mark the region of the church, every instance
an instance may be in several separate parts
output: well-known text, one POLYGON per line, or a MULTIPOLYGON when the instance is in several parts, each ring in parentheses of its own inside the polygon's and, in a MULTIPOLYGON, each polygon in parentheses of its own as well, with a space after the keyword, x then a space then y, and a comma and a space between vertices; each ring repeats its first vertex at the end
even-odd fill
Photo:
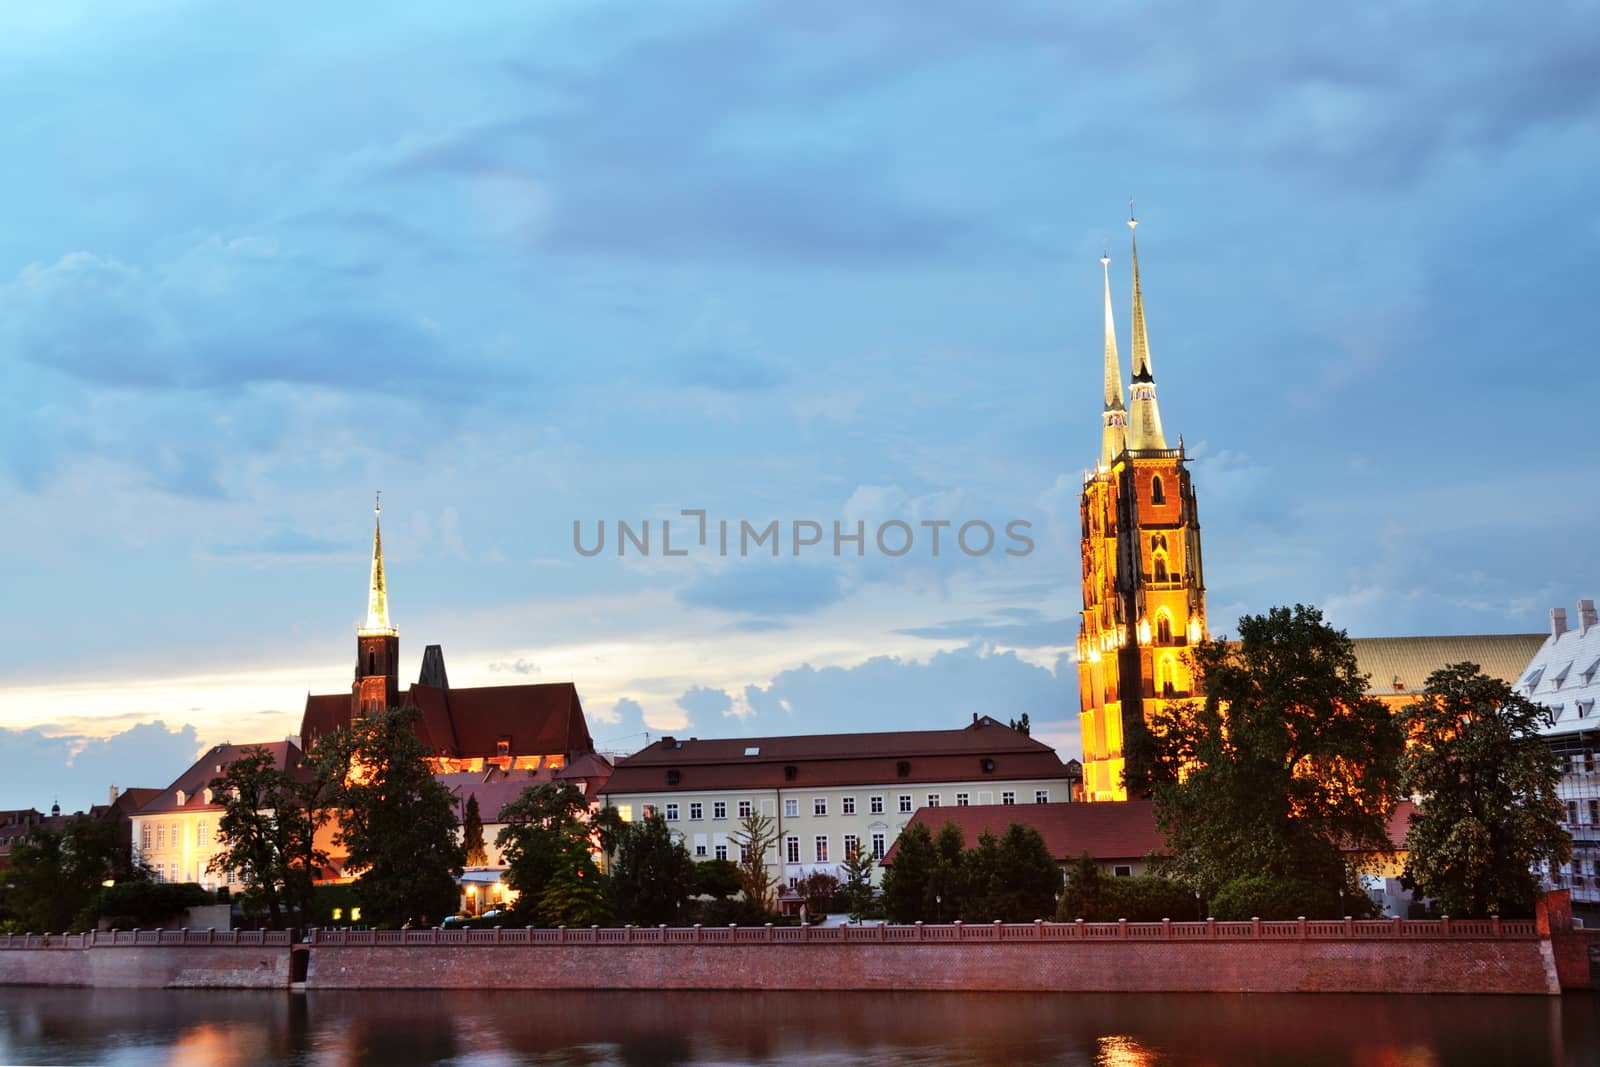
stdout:
MULTIPOLYGON (((417 680, 402 692, 399 677, 399 635, 390 618, 381 536, 381 509, 376 506, 366 617, 356 631, 356 663, 349 693, 307 694, 299 735, 300 744, 308 749, 318 737, 344 727, 360 717, 394 707, 415 707, 420 713, 415 729, 427 750, 433 773, 458 793, 462 802, 480 786, 494 785, 494 798, 511 797, 530 785, 570 783, 592 798, 610 774, 610 763, 596 752, 577 690, 571 682, 456 688, 450 686, 440 645, 426 646, 417 680)), ((479 800, 486 820, 492 819, 499 806, 489 807, 487 795, 479 800)))
POLYGON ((1085 475, 1080 501, 1083 603, 1077 649, 1085 800, 1125 800, 1124 751, 1129 731, 1142 729, 1147 718, 1167 701, 1188 698, 1194 689, 1183 650, 1206 637, 1205 589, 1196 498, 1181 437, 1176 448, 1169 447, 1161 421, 1146 329, 1135 235, 1132 248, 1132 386, 1125 395, 1114 323, 1107 256, 1101 257, 1104 287, 1104 394, 1101 453, 1093 470, 1085 475))

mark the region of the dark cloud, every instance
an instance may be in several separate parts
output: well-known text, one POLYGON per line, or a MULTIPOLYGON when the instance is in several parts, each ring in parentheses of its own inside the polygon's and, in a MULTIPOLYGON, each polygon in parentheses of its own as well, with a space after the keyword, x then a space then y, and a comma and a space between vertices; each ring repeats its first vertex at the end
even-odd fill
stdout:
POLYGON ((16 730, 0 729, 0 809, 33 807, 45 811, 57 801, 64 811, 84 810, 91 804, 107 802, 109 787, 166 787, 193 762, 201 750, 194 726, 169 727, 159 720, 137 725, 104 738, 73 734, 55 734, 47 726, 16 730))

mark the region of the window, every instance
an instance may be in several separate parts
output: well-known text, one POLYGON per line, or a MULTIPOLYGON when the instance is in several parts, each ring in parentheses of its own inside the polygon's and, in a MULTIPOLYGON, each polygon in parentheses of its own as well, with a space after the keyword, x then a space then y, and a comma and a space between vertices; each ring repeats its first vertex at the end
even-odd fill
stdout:
POLYGON ((1161 505, 1165 503, 1163 482, 1159 475, 1152 478, 1151 491, 1151 499, 1153 504, 1161 505))
POLYGON ((679 817, 680 807, 678 803, 674 802, 668 802, 665 806, 665 818, 669 821, 677 821, 679 817))
POLYGON ((1132 870, 1131 865, 1116 865, 1113 869, 1113 875, 1116 877, 1132 877, 1132 870))
POLYGON ((1035 790, 1035 803, 1040 804, 1048 803, 1050 799, 1049 790, 1035 790))
POLYGON ((691 802, 689 805, 689 820, 702 820, 704 813, 703 804, 700 802, 691 802))
POLYGON ((784 801, 784 815, 789 818, 798 817, 798 800, 791 798, 784 801))
POLYGON ((843 854, 847 859, 855 855, 859 850, 860 846, 859 837, 853 834, 847 834, 843 836, 842 846, 843 848, 843 854))
POLYGON ((511 756, 511 741, 509 737, 497 739, 496 748, 497 757, 503 758, 511 756))
POLYGON ((885 809, 885 798, 881 795, 877 796, 873 796, 869 798, 869 810, 871 814, 883 814, 885 809))
POLYGON ((926 795, 926 806, 930 808, 935 808, 940 806, 941 798, 939 794, 935 793, 931 793, 926 795))
POLYGON ((375 653, 369 650, 367 660, 367 674, 372 675, 376 673, 376 666, 375 653))
POLYGON ((197 823, 196 842, 197 846, 203 847, 210 843, 207 821, 202 820, 197 823))
POLYGON ((143 851, 147 852, 151 850, 152 846, 152 827, 148 824, 143 824, 141 831, 141 846, 143 851))
POLYGON ((1001 801, 1002 805, 1016 805, 1016 793, 1013 791, 1003 791, 1001 794, 1001 801))
POLYGON ((955 801, 957 806, 970 806, 970 794, 965 792, 958 792, 955 796, 955 801))
MULTIPOLYGON (((1157 616, 1157 643, 1169 645, 1172 641, 1172 621, 1170 615, 1163 609, 1157 616)), ((1164 560, 1158 560, 1158 568, 1157 581, 1166 581, 1164 560)))
POLYGON ((739 863, 748 862, 750 858, 750 849, 748 843, 741 841, 738 842, 739 858, 739 863))
POLYGON ((753 803, 749 800, 740 800, 737 805, 738 818, 742 819, 746 819, 751 817, 753 813, 753 803))
POLYGON ((1568 813, 1567 821, 1569 825, 1577 825, 1579 821, 1578 814, 1578 806, 1576 801, 1569 801, 1567 805, 1568 813))
POLYGON ((787 861, 791 863, 798 863, 800 860, 800 841, 798 836, 790 835, 786 840, 786 853, 787 861))
MULTIPOLYGON (((1168 581, 1169 577, 1166 556, 1158 553, 1154 559, 1154 581, 1159 583, 1168 581)), ((1168 636, 1162 640, 1170 640, 1170 622, 1167 628, 1168 636)))
POLYGON ((1588 800, 1589 816, 1589 821, 1593 824, 1600 825, 1600 800, 1594 799, 1588 800))
POLYGON ((728 848, 725 844, 714 846, 714 855, 716 860, 726 861, 728 858, 728 848))
POLYGON ((854 796, 841 797, 841 813, 848 816, 856 814, 856 800, 854 796))
POLYGON ((727 806, 726 802, 713 802, 713 819, 720 820, 726 819, 727 815, 727 806))
POLYGON ((901 814, 909 814, 913 812, 912 799, 911 795, 905 794, 901 794, 898 798, 898 809, 901 814))
POLYGON ((618 805, 616 809, 621 822, 627 823, 632 821, 632 805, 618 805))
POLYGON ((166 846, 166 829, 164 825, 158 825, 157 830, 157 842, 156 846, 158 850, 164 850, 166 846))
POLYGON ((881 861, 886 851, 886 836, 884 832, 873 832, 871 836, 872 846, 872 855, 875 860, 881 861))
POLYGON ((828 861, 828 854, 829 840, 827 836, 823 835, 817 835, 814 840, 815 858, 815 862, 823 863, 828 861))
POLYGON ((707 855, 707 845, 697 843, 694 847, 694 854, 696 858, 705 858, 707 855))
POLYGON ((813 799, 813 812, 815 816, 826 816, 828 813, 828 807, 827 798, 823 797, 817 797, 813 799))
POLYGON ((641 807, 641 814, 642 818, 647 820, 653 816, 656 812, 656 807, 652 804, 643 804, 641 807))

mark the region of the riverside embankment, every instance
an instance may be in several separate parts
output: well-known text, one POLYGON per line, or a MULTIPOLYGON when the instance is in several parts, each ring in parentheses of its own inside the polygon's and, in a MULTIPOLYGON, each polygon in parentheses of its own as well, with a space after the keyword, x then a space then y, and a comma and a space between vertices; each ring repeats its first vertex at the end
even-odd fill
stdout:
POLYGON ((281 933, 176 931, 0 938, 0 985, 257 988, 356 989, 536 989, 909 990, 1139 992, 1515 993, 1547 995, 1588 986, 1587 958, 1598 932, 1542 933, 1533 921, 1299 921, 1277 922, 963 924, 818 928, 639 928, 362 931, 317 930, 302 944, 281 933))

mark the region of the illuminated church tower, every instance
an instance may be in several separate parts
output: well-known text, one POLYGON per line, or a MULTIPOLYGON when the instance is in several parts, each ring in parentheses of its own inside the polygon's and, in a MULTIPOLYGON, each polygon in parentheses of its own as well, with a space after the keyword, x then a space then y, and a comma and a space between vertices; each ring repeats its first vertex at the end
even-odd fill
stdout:
POLYGON ((399 705, 398 664, 398 630, 390 624, 382 551, 380 521, 381 507, 375 503, 375 520, 366 622, 357 628, 358 655, 351 697, 352 718, 399 705))
POLYGON ((1127 800, 1123 777, 1126 742, 1166 700, 1188 698, 1193 688, 1184 650, 1206 634, 1203 572, 1196 502, 1181 438, 1177 448, 1168 448, 1162 428, 1147 338, 1135 236, 1132 254, 1132 381, 1125 409, 1110 292, 1108 258, 1102 258, 1105 293, 1105 383, 1101 456, 1092 473, 1086 474, 1081 498, 1083 607, 1078 650, 1085 800, 1127 800))

